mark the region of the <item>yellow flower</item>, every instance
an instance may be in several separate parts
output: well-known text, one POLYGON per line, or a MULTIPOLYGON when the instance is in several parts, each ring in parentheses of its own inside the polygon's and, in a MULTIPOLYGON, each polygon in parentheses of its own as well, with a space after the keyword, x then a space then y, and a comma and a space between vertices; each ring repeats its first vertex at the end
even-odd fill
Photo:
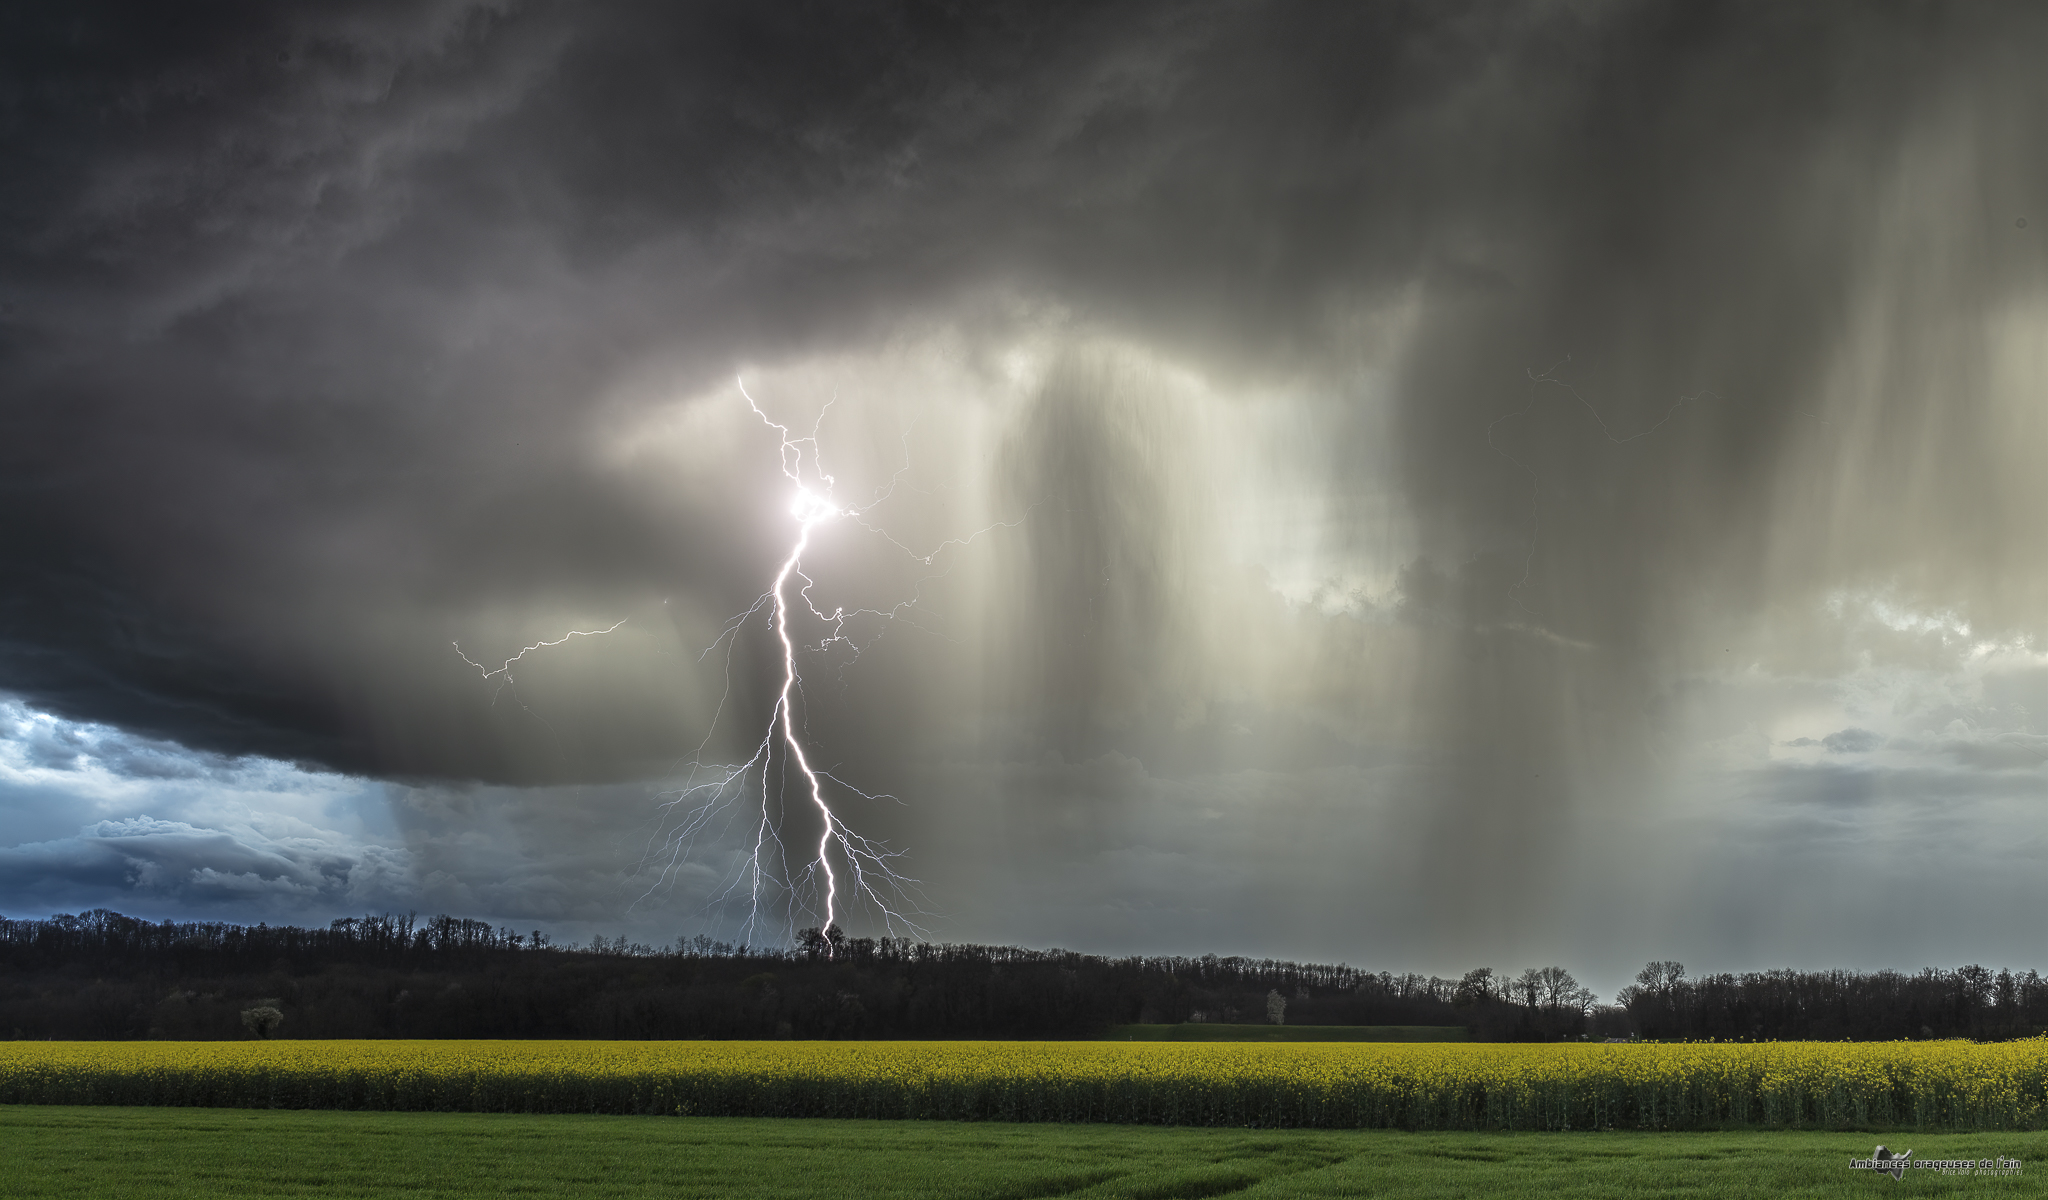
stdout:
POLYGON ((1980 1129, 2037 1129, 2047 1121, 2048 1038, 1988 1045, 1961 1042, 1576 1045, 1264 1043, 299 1041, 235 1043, 0 1043, 0 1102, 832 1116, 1410 1128, 1677 1128, 1726 1123, 1819 1128, 1874 1124, 1980 1129))

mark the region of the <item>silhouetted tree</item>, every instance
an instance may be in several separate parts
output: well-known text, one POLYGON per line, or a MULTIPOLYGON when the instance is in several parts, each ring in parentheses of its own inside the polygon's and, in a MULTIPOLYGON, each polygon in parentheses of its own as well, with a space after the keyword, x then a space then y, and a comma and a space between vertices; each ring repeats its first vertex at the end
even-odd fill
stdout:
POLYGON ((242 1026, 261 1039, 266 1039, 283 1023, 284 1015, 275 1005, 276 1001, 260 1002, 257 1006, 242 1010, 239 1015, 242 1026))

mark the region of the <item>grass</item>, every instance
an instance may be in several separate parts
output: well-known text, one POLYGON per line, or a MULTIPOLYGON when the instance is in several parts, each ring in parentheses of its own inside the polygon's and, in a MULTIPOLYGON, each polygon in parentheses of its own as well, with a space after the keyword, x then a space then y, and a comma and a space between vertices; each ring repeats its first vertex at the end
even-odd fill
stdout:
POLYGON ((811 1198, 1160 1200, 1221 1196, 1268 1200, 1284 1197, 1680 1197, 1863 1197, 1895 1193, 2012 1196, 2040 1193, 2048 1133, 1904 1135, 1804 1132, 1523 1134, 1280 1131, 918 1122, 0 1106, 0 1194, 21 1198, 403 1197, 412 1200, 493 1196, 806 1200, 811 1198), (1958 1178, 1917 1171, 1900 1184, 1846 1167, 1881 1140, 1925 1158, 2015 1157, 2027 1164, 2017 1178, 1958 1178))
POLYGON ((1470 1042, 1470 1032, 1463 1026, 1277 1026, 1266 1024, 1177 1023, 1112 1026, 1105 1040, 1224 1042, 1235 1041, 1262 1042, 1470 1042))

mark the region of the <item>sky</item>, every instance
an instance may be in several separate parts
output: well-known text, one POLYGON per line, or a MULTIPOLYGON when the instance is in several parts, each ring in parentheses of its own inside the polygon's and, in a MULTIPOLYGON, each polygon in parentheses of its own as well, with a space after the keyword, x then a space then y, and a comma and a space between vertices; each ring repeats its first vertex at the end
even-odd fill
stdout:
POLYGON ((1651 958, 1705 971, 2048 964, 2039 918, 2048 897, 2048 287, 2048 13, 2033 6, 1858 3, 1034 3, 25 5, 0 18, 0 912, 19 917, 105 906, 140 916, 311 923, 368 911, 448 912, 557 934, 782 939, 826 912, 850 931, 1121 953, 1250 954, 1440 974, 1558 964, 1609 997, 1651 958), (819 772, 836 842, 807 794, 791 745, 819 772), (784 708, 779 597, 799 678, 784 708))

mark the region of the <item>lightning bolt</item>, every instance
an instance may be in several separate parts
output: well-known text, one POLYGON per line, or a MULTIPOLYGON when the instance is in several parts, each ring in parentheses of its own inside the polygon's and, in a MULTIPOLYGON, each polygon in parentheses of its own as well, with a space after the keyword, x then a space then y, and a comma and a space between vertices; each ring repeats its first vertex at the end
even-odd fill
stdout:
POLYGON ((482 664, 470 658, 462 651, 458 642, 451 643, 463 661, 479 671, 484 680, 500 679, 500 689, 513 684, 512 668, 528 654, 538 650, 562 645, 574 638, 600 636, 611 633, 626 623, 625 618, 606 628, 597 630, 573 630, 561 637, 550 641, 541 641, 525 647, 507 659, 498 668, 487 668, 482 664))
POLYGON ((833 523, 847 521, 876 536, 922 566, 934 566, 943 554, 1020 521, 998 523, 920 554, 868 519, 868 514, 891 495, 904 470, 862 508, 844 507, 835 497, 836 480, 822 465, 818 435, 825 409, 807 434, 798 434, 764 411, 739 380, 739 391, 754 415, 778 435, 781 472, 794 489, 788 510, 797 527, 768 589, 747 609, 730 619, 700 659, 724 646, 727 685, 704 740, 687 763, 690 773, 681 786, 663 794, 663 832, 650 856, 661 864, 643 900, 676 874, 702 840, 731 838, 742 813, 751 827, 739 836, 752 843, 711 903, 722 904, 744 892, 747 910, 742 940, 753 938, 764 922, 764 896, 779 891, 788 897, 790 928, 799 912, 818 917, 821 930, 832 931, 843 906, 852 903, 871 907, 889 932, 924 933, 914 921, 920 882, 899 872, 894 864, 904 853, 862 836, 832 807, 828 784, 869 802, 898 798, 857 788, 812 762, 799 715, 804 690, 798 652, 823 653, 844 645, 856 660, 863 647, 848 628, 860 616, 890 622, 913 613, 924 584, 937 575, 921 578, 909 598, 888 609, 820 607, 802 562, 816 535, 833 523), (741 631, 763 613, 780 651, 781 679, 763 732, 745 763, 707 764, 702 760, 732 695, 731 657, 741 631), (802 863, 792 868, 782 826, 792 807, 807 809, 820 828, 802 863), (826 631, 814 641, 800 642, 793 623, 805 615, 826 631))
POLYGON ((492 696, 492 706, 508 690, 512 690, 515 700, 524 711, 546 726, 546 722, 518 699, 513 667, 529 654, 539 650, 560 646, 575 638, 602 636, 613 632, 627 622, 624 618, 606 628, 593 630, 573 630, 554 640, 542 641, 526 646, 507 659, 498 668, 489 668, 462 652, 458 641, 451 643, 461 660, 477 670, 486 682, 497 680, 492 696))

